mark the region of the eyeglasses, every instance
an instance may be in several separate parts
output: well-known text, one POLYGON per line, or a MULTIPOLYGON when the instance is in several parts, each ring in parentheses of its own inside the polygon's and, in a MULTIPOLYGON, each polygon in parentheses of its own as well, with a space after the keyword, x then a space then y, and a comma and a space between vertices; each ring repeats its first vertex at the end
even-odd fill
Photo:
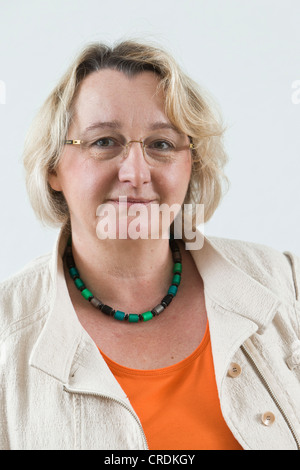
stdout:
POLYGON ((141 146, 144 158, 151 166, 159 166, 171 163, 177 159, 187 151, 195 148, 190 137, 189 138, 191 143, 183 145, 183 138, 179 135, 178 138, 171 141, 168 139, 151 137, 144 140, 133 140, 123 143, 115 138, 109 137, 104 137, 90 142, 79 140, 65 140, 64 145, 74 145, 79 147, 83 153, 99 161, 106 161, 120 156, 126 158, 129 152, 130 145, 134 143, 139 143, 141 146))

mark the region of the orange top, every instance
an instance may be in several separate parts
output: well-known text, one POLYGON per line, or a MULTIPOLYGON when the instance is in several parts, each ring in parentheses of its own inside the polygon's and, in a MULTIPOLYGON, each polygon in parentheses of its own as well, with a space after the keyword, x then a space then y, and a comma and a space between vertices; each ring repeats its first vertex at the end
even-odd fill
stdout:
POLYGON ((198 347, 189 357, 174 365, 164 368, 153 370, 137 370, 121 366, 110 359, 100 351, 112 372, 127 395, 140 420, 144 430, 150 450, 242 450, 226 424, 221 412, 214 372, 209 330, 208 325, 202 341, 198 347))

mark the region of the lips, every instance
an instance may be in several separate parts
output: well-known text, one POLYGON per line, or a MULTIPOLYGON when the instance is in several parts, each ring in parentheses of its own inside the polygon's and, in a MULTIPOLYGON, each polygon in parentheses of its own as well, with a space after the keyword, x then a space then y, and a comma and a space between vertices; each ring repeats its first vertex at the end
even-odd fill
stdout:
POLYGON ((127 205, 137 204, 141 204, 146 205, 151 203, 155 201, 155 199, 135 198, 128 197, 124 196, 120 196, 119 198, 115 199, 109 199, 108 202, 111 202, 117 204, 126 204, 127 202, 127 205))

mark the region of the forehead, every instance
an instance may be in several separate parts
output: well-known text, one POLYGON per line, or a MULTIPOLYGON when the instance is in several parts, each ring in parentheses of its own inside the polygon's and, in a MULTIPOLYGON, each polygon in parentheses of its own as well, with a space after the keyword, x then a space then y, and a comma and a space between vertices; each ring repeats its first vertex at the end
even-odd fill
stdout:
POLYGON ((164 111, 164 96, 162 90, 158 91, 159 77, 154 73, 149 71, 140 73, 137 76, 129 77, 122 72, 114 70, 106 69, 96 72, 94 72, 84 79, 80 85, 74 104, 74 118, 81 124, 88 125, 96 120, 100 119, 105 121, 120 120, 132 121, 132 123, 141 119, 163 119, 167 121, 164 111))

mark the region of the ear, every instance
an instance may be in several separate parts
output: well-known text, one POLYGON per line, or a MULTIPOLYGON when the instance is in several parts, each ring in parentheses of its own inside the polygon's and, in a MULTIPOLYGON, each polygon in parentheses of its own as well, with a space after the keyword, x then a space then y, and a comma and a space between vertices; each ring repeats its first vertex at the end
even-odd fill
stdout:
POLYGON ((58 176, 56 171, 54 170, 52 170, 48 175, 48 182, 52 189, 59 192, 62 191, 62 187, 60 181, 59 176, 58 176))

